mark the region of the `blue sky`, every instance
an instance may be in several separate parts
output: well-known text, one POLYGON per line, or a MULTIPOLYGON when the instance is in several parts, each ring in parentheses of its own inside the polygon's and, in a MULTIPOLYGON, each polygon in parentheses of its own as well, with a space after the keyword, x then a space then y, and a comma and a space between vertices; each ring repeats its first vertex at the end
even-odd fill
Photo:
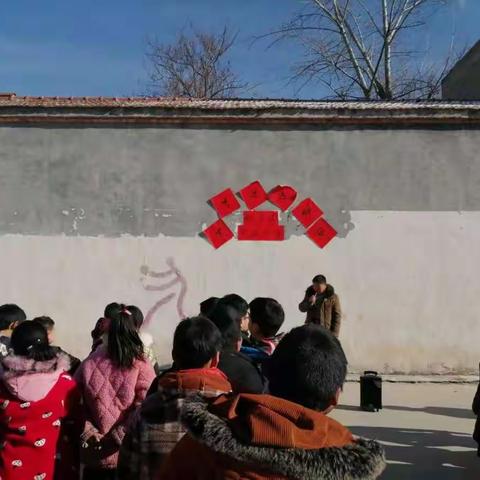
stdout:
MULTIPOLYGON (((310 85, 298 94, 293 86, 287 84, 290 66, 297 57, 296 47, 285 44, 266 50, 267 42, 251 45, 253 37, 271 30, 289 18, 302 4, 301 0, 43 0, 3 0, 0 18, 0 92, 15 92, 19 95, 102 96, 129 96, 144 92, 147 78, 144 53, 147 36, 155 36, 161 41, 173 41, 180 30, 191 22, 199 29, 218 29, 227 24, 239 32, 238 41, 230 58, 245 80, 257 85, 254 92, 258 97, 287 97, 318 98, 327 93, 319 85, 310 85)), ((470 45, 480 37, 480 0, 450 0, 450 6, 434 18, 429 27, 427 40, 432 60, 440 58, 448 49, 453 31, 459 46, 470 45)))

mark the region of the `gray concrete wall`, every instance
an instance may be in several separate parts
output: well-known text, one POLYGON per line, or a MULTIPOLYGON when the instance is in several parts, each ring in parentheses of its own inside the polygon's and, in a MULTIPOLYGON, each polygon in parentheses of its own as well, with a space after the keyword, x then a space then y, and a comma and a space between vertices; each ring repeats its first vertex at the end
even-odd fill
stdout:
POLYGON ((202 299, 235 291, 250 299, 258 294, 278 297, 287 311, 286 329, 304 322, 296 307, 311 277, 325 272, 340 293, 346 315, 341 335, 353 369, 372 368, 392 372, 465 372, 477 370, 480 327, 478 320, 480 211, 479 133, 472 129, 294 129, 46 128, 1 127, 0 140, 0 259, 4 273, 0 278, 0 302, 19 302, 31 315, 50 314, 57 320, 59 343, 81 356, 88 351, 90 330, 107 302, 114 300, 138 303, 150 316, 149 328, 156 338, 162 360, 168 361, 172 331, 182 313, 195 314, 202 299), (311 195, 340 234, 323 250, 316 248, 288 216, 282 218, 295 236, 276 244, 233 241, 216 252, 198 233, 216 217, 206 200, 227 186, 236 190, 258 178, 268 189, 279 183, 290 184, 299 191, 299 198, 311 195), (169 270, 175 282, 169 291, 155 290, 161 283, 147 272, 169 270), (169 257, 174 259, 175 268, 169 267, 169 257))
POLYGON ((236 189, 258 178, 269 188, 279 183, 292 184, 302 195, 315 197, 341 235, 345 234, 350 210, 430 211, 480 211, 480 170, 478 166, 478 130, 363 130, 359 129, 309 130, 260 130, 140 128, 136 129, 80 128, 0 128, 0 233, 56 235, 156 235, 191 236, 197 233, 204 222, 210 222, 216 215, 205 205, 209 197, 228 186, 236 189))

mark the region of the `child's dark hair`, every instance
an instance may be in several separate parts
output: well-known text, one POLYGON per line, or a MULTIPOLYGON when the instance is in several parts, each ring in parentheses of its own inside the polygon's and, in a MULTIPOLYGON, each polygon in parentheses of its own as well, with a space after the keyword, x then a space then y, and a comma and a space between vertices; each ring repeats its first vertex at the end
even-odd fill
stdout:
POLYGON ((106 318, 110 319, 112 314, 113 315, 116 314, 120 308, 121 305, 120 304, 116 302, 112 302, 105 307, 104 312, 104 318, 106 318))
POLYGON ((109 357, 116 365, 122 368, 131 368, 135 359, 144 359, 144 348, 136 327, 133 314, 125 305, 119 305, 118 311, 110 313, 110 324, 108 334, 108 342, 107 349, 109 357))
POLYGON ((257 297, 250 304, 250 316, 251 322, 257 324, 261 334, 265 337, 271 337, 277 334, 283 323, 285 318, 284 310, 283 309, 279 302, 271 298, 257 297))
POLYGON ((15 355, 22 356, 37 361, 45 361, 50 360, 56 357, 56 350, 49 345, 47 331, 38 321, 24 321, 14 328, 11 337, 11 346, 13 349, 15 355))
POLYGON ((54 329, 55 323, 53 319, 47 316, 41 316, 34 318, 33 321, 40 323, 45 329, 48 332, 54 329))
POLYGON ((126 309, 132 313, 134 323, 137 329, 138 332, 142 326, 144 321, 144 317, 143 313, 140 309, 140 308, 134 305, 128 305, 126 309))
POLYGON ((209 298, 205 300, 200 303, 200 314, 208 318, 211 312, 213 311, 220 299, 217 297, 209 297, 209 298))
POLYGON ((216 326, 219 330, 222 336, 222 351, 235 351, 237 344, 242 337, 241 336, 240 321, 242 316, 237 309, 220 301, 210 315, 210 319, 216 326))
POLYGON ((178 369, 188 369, 201 368, 214 358, 217 353, 221 350, 222 341, 222 337, 220 332, 213 322, 205 317, 199 316, 182 320, 178 325, 174 333, 172 356, 175 364, 178 369))
POLYGON ((24 311, 18 305, 14 304, 5 304, 0 306, 0 330, 5 330, 26 320, 26 315, 24 311))
POLYGON ((237 294, 233 293, 224 296, 221 300, 221 302, 230 306, 236 309, 239 313, 242 318, 247 314, 249 309, 249 305, 247 301, 243 298, 237 294))
POLYGON ((266 375, 269 380, 269 388, 272 395, 289 400, 318 411, 324 411, 330 406, 337 392, 344 384, 347 372, 347 360, 339 340, 324 328, 316 325, 308 325, 295 328, 286 334, 264 366, 266 375))

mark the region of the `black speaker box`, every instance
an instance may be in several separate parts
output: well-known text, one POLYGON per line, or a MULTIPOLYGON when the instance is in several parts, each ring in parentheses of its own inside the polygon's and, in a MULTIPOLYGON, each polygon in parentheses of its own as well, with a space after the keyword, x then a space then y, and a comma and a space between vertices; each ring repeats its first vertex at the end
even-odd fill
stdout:
POLYGON ((362 410, 372 412, 382 410, 382 378, 374 371, 365 371, 364 374, 360 378, 360 405, 362 410))

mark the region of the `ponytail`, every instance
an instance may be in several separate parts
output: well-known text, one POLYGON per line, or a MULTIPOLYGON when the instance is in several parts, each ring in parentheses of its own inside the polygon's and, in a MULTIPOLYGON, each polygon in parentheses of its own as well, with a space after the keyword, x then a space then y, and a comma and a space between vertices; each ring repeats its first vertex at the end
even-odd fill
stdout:
POLYGON ((144 349, 143 344, 138 334, 133 315, 131 311, 124 305, 120 305, 118 311, 111 315, 111 321, 109 329, 107 350, 109 358, 118 366, 122 368, 131 368, 135 359, 144 359, 144 349))

